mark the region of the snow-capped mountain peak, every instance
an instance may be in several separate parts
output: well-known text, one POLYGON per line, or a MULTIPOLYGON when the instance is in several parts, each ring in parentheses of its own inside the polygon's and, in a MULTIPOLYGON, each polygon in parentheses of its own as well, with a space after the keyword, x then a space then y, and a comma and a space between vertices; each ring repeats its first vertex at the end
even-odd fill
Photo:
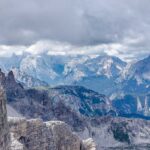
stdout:
POLYGON ((43 53, 39 55, 29 55, 29 54, 18 56, 13 56, 10 58, 0 58, 0 66, 3 71, 7 72, 12 69, 17 80, 25 84, 30 87, 30 86, 47 85, 53 86, 62 85, 79 85, 87 87, 99 92, 109 95, 113 94, 115 92, 120 92, 122 93, 140 91, 146 92, 149 90, 150 72, 150 56, 142 60, 135 63, 130 64, 125 62, 118 58, 114 56, 102 55, 84 55, 56 56, 48 55, 43 53))

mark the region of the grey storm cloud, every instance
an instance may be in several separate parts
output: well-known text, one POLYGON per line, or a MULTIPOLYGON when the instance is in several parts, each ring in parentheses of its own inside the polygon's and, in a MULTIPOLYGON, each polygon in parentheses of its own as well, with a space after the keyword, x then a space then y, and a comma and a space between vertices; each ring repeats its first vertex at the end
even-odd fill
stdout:
POLYGON ((128 37, 133 38, 137 38, 137 36, 145 36, 149 38, 150 28, 150 1, 148 0, 92 0, 43 0, 0 0, 0 43, 11 44, 30 44, 38 40, 45 39, 49 39, 61 41, 70 42, 74 44, 89 44, 102 43, 119 42, 128 37))
POLYGON ((101 44, 107 44, 118 43, 123 45, 127 47, 127 52, 134 51, 144 51, 144 53, 149 53, 150 42, 150 0, 0 0, 0 44, 3 45, 32 45, 32 44, 42 40, 53 40, 62 42, 66 42, 70 44, 84 46, 94 45, 101 44))

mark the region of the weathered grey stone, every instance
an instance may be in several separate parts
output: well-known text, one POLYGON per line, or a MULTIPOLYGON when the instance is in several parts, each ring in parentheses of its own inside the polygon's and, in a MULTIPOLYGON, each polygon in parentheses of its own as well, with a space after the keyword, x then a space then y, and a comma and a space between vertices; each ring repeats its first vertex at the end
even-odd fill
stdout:
MULTIPOLYGON (((35 119, 27 120, 23 118, 9 118, 9 124, 7 121, 6 100, 5 96, 5 92, 1 89, 0 90, 0 150, 94 150, 90 148, 91 147, 86 148, 86 143, 84 146, 84 143, 77 135, 72 132, 70 127, 65 123, 60 121, 55 121, 43 122, 43 121, 39 119, 35 119)), ((92 141, 91 144, 93 144, 92 141)))
POLYGON ((73 133, 72 132, 68 125, 63 122, 59 121, 51 121, 46 123, 47 126, 51 132, 53 136, 54 141, 56 149, 57 150, 80 150, 80 149, 82 142, 79 138, 78 136, 73 133))
POLYGON ((17 118, 9 118, 9 122, 11 137, 11 150, 95 150, 95 145, 94 145, 92 140, 88 140, 83 142, 77 135, 72 132, 70 127, 65 123, 60 121, 55 121, 43 122, 43 121, 39 119, 35 119, 29 120, 17 118))
POLYGON ((0 150, 8 150, 9 148, 9 133, 7 119, 6 103, 6 100, 4 92, 2 88, 0 86, 0 150))
POLYGON ((83 145, 82 143, 83 147, 82 149, 85 150, 96 150, 96 146, 95 143, 92 138, 90 138, 86 140, 83 140, 83 145))

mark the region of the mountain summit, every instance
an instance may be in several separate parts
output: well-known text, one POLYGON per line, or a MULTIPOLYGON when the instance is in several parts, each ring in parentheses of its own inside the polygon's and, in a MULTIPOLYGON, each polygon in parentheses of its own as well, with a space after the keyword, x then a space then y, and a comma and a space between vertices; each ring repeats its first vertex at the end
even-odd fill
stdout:
POLYGON ((103 55, 95 55, 87 56, 89 55, 65 56, 55 56, 43 54, 39 55, 31 55, 27 54, 20 56, 14 56, 14 55, 10 58, 4 58, 0 59, 0 67, 6 72, 12 69, 15 77, 19 82, 23 84, 27 87, 48 86, 54 87, 60 85, 77 85, 86 87, 98 92, 108 95, 111 95, 115 93, 123 93, 127 94, 132 93, 138 94, 140 90, 140 93, 148 93, 150 86, 150 78, 149 80, 150 69, 149 67, 150 57, 148 57, 132 64, 127 63, 118 58, 113 56, 103 55))

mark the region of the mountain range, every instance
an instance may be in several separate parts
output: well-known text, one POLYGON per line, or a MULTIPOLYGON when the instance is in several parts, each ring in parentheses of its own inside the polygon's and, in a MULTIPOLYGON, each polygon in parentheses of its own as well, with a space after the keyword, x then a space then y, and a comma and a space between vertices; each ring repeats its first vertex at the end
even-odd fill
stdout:
MULTIPOLYGON (((64 122, 71 126, 72 130, 82 139, 93 138, 96 143, 97 149, 107 150, 118 149, 134 149, 145 150, 150 147, 150 141, 149 130, 150 122, 142 119, 148 119, 149 112, 149 99, 143 100, 145 99, 137 99, 131 96, 118 97, 112 101, 109 97, 84 87, 78 86, 69 86, 63 85, 50 88, 51 87, 38 87, 26 88, 20 83, 16 81, 13 72, 11 71, 6 75, 0 70, 0 83, 3 87, 6 93, 7 98, 7 102, 8 116, 11 117, 17 115, 18 118, 23 117, 27 119, 39 118, 45 121, 54 120, 55 122, 59 120, 64 122)), ((23 121, 23 123, 19 118, 18 123, 19 127, 23 128, 24 122, 30 123, 30 121, 23 121)), ((13 129, 17 124, 13 121, 12 121, 11 125, 13 129)), ((29 141, 25 141, 25 144, 30 143, 29 141)), ((34 121, 38 124, 39 121, 34 121)), ((39 129, 43 131, 42 127, 39 129)), ((33 122, 31 119, 31 123, 33 122)))
POLYGON ((133 94, 135 95, 148 94, 150 90, 150 56, 142 60, 132 63, 128 63, 114 56, 102 55, 88 55, 66 56, 55 56, 45 54, 37 55, 33 55, 25 54, 20 56, 14 55, 9 58, 6 57, 0 58, 0 66, 4 72, 8 73, 8 71, 12 70, 14 74, 16 79, 26 87, 48 86, 53 87, 61 85, 72 85, 83 86, 91 89, 97 92, 99 92, 108 96, 114 97, 115 95, 126 94, 133 94))

